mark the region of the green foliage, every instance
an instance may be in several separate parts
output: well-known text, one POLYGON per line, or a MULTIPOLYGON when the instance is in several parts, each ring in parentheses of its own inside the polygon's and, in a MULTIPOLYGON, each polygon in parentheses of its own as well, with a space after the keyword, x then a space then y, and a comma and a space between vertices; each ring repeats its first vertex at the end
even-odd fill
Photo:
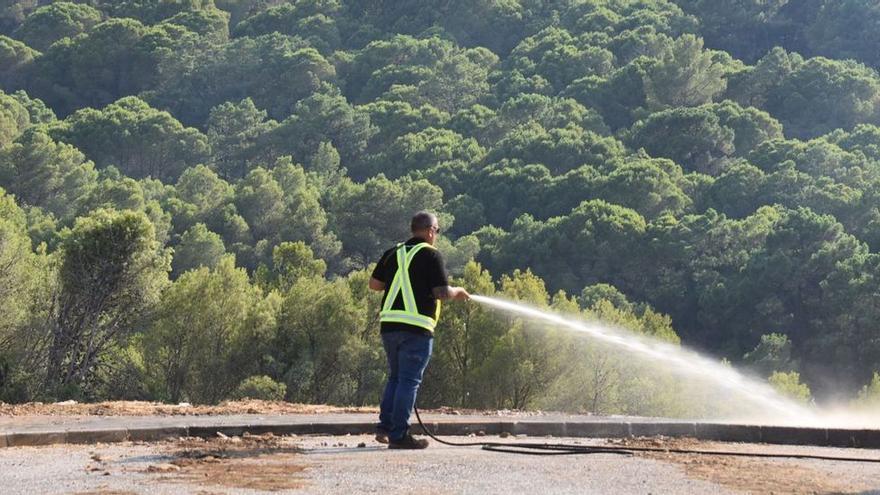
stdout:
POLYGON ((481 160, 484 151, 474 139, 466 139, 453 131, 430 127, 420 132, 405 134, 392 141, 389 146, 373 159, 368 176, 381 172, 392 178, 396 178, 414 171, 433 168, 445 162, 460 162, 469 163, 481 160))
POLYGON ((187 168, 205 160, 210 153, 207 138, 196 129, 186 128, 166 112, 157 110, 135 97, 126 97, 100 110, 87 109, 78 111, 50 130, 56 139, 73 144, 81 149, 101 167, 116 165, 123 174, 136 178, 153 177, 167 182, 174 181, 187 168))
POLYGON ((279 119, 290 115, 297 101, 312 94, 326 81, 332 82, 336 75, 335 69, 320 53, 299 37, 289 37, 275 33, 253 38, 237 38, 226 44, 204 47, 168 67, 167 76, 149 92, 148 100, 156 106, 169 109, 179 120, 190 125, 201 125, 206 121, 212 108, 229 101, 238 101, 250 97, 258 108, 266 110, 272 118, 279 119))
POLYGON ((273 248, 271 270, 263 264, 257 272, 257 282, 268 289, 276 289, 286 293, 300 278, 319 278, 324 276, 327 268, 326 263, 320 259, 315 259, 313 251, 305 243, 298 241, 296 242, 283 242, 273 248))
POLYGON ((130 18, 138 19, 146 24, 154 24, 181 13, 195 11, 202 11, 213 4, 213 0, 123 0, 114 2, 107 2, 106 9, 111 17, 130 18))
POLYGON ((880 87, 876 71, 852 60, 841 61, 818 57, 805 60, 796 54, 787 54, 783 49, 775 49, 760 60, 754 69, 748 69, 736 75, 731 92, 736 99, 742 103, 754 104, 766 110, 783 124, 789 135, 801 138, 810 138, 841 128, 849 130, 859 123, 873 123, 877 121, 877 110, 874 103, 880 87))
POLYGON ((66 2, 57 2, 39 8, 29 15, 15 31, 15 36, 29 46, 40 51, 44 51, 55 42, 64 38, 72 38, 77 35, 88 31, 102 20, 101 12, 89 5, 66 2))
POLYGON ((323 53, 329 53, 338 48, 341 43, 342 36, 336 21, 343 7, 338 0, 311 0, 283 4, 271 7, 248 18, 236 25, 234 33, 236 37, 249 36, 253 37, 276 32, 288 35, 299 35, 323 53))
POLYGON ((800 382, 800 377, 799 373, 793 371, 791 372, 774 372, 769 378, 770 384, 781 394, 799 402, 808 403, 811 399, 811 393, 808 386, 800 382))
MULTIPOLYGON (((409 236, 408 219, 419 208, 438 212, 443 232, 437 244, 458 284, 590 319, 599 319, 673 344, 682 341, 765 375, 798 371, 817 396, 854 394, 870 380, 880 356, 873 299, 880 286, 880 125, 875 3, 850 0, 769 1, 643 0, 564 1, 130 0, 120 1, 0 1, 0 188, 0 257, 9 269, 0 288, 0 399, 5 400, 114 397, 213 402, 232 396, 239 386, 279 396, 280 384, 288 400, 375 403, 385 367, 377 332, 378 297, 366 289, 370 266, 384 250, 409 236)), ((711 407, 692 408, 719 395, 705 387, 692 387, 602 345, 470 305, 446 306, 423 399, 433 405, 545 408, 628 414, 709 415, 711 407)), ((782 374, 776 379, 798 391, 800 378, 782 374)))
POLYGON ((251 285, 247 273, 242 269, 234 267, 234 258, 226 256, 212 269, 204 267, 184 273, 163 293, 159 312, 144 340, 145 354, 151 356, 147 363, 147 369, 158 397, 175 402, 186 399, 196 403, 215 403, 230 395, 244 379, 259 372, 260 357, 268 351, 275 334, 275 322, 279 302, 276 294, 264 295, 260 289, 251 285))
POLYGON ((184 27, 188 30, 199 35, 204 40, 216 43, 222 43, 228 41, 229 35, 229 14, 216 8, 209 8, 192 11, 183 11, 168 18, 163 21, 164 24, 172 24, 184 27))
POLYGON ((251 399, 273 401, 279 401, 284 399, 286 392, 286 385, 275 381, 271 378, 265 375, 246 377, 230 396, 235 399, 251 399))
POLYGON ((856 402, 857 404, 863 406, 874 407, 880 404, 880 373, 874 372, 871 381, 860 390, 856 402))
POLYGON ((265 145, 260 138, 270 132, 277 124, 269 119, 267 112, 257 108, 252 99, 247 98, 236 104, 229 101, 213 108, 206 124, 208 141, 210 145, 215 169, 226 179, 239 179, 246 174, 251 163, 264 156, 261 150, 265 145))
POLYGON ((721 125, 719 118, 710 111, 700 108, 677 108, 672 110, 654 113, 645 121, 637 123, 632 130, 630 140, 631 146, 644 149, 653 156, 658 156, 672 159, 693 171, 714 175, 723 167, 723 159, 734 154, 734 131, 721 125))
MULTIPOLYGON (((315 185, 309 179, 302 168, 291 163, 289 159, 280 161, 271 172, 261 168, 254 169, 241 181, 237 184, 235 196, 235 205, 250 228, 250 233, 258 240, 264 240, 263 244, 268 247, 284 241, 307 241, 319 256, 328 258, 337 254, 341 246, 335 235, 328 231, 328 216, 319 201, 319 194, 315 185)), ((267 258, 269 253, 254 252, 255 256, 267 258)))
POLYGON ((692 35, 682 35, 658 57, 658 63, 649 69, 645 83, 646 104, 651 108, 661 109, 670 107, 695 106, 711 102, 726 89, 725 73, 728 69, 720 62, 715 54, 703 50, 703 40, 692 35))
POLYGON ((107 105, 125 96, 136 94, 156 84, 159 79, 159 65, 174 56, 176 50, 182 50, 195 41, 195 34, 178 25, 145 26, 133 18, 120 19, 109 19, 95 26, 89 31, 73 38, 65 38, 51 45, 43 55, 30 64, 26 75, 28 93, 43 99, 60 115, 65 116, 79 108, 87 106, 98 107, 107 105))
POLYGON ((502 139, 497 144, 487 155, 487 161, 494 162, 506 159, 515 159, 525 164, 542 164, 555 173, 563 173, 582 165, 601 165, 624 155, 624 146, 614 138, 603 136, 581 128, 575 124, 570 124, 563 128, 546 129, 536 122, 513 130, 502 139))
POLYGON ((286 384, 289 398, 295 401, 314 401, 320 403, 358 403, 364 400, 374 401, 374 396, 364 396, 363 389, 369 379, 359 367, 365 361, 380 366, 378 340, 375 329, 367 327, 367 309, 357 302, 345 280, 329 282, 321 278, 299 278, 285 294, 278 320, 278 331, 273 353, 276 362, 283 366, 277 371, 286 384))
POLYGON ((761 335, 761 340, 755 348, 743 357, 744 362, 759 374, 763 376, 769 376, 776 372, 790 372, 796 369, 796 363, 792 361, 791 352, 791 342, 786 335, 776 333, 761 335))
POLYGON ((880 23, 880 6, 872 2, 862 2, 851 0, 844 0, 833 2, 823 2, 812 23, 806 29, 807 43, 814 53, 840 59, 855 59, 874 67, 880 66, 880 60, 876 51, 869 48, 878 41, 876 29, 880 23))
POLYGON ((627 274, 627 266, 631 261, 630 253, 635 252, 646 227, 645 219, 635 211, 598 200, 584 202, 567 216, 555 217, 543 222, 524 215, 515 221, 509 234, 505 234, 501 239, 480 239, 493 265, 499 267, 502 272, 517 266, 528 266, 552 286, 575 291, 587 284, 603 281, 617 285, 627 274), (603 274, 609 278, 602 280, 598 279, 597 274, 603 274))
POLYGON ((685 191, 686 183, 681 169, 673 163, 660 160, 646 160, 642 159, 629 161, 611 171, 599 187, 602 197, 616 204, 630 208, 647 218, 653 218, 665 213, 678 215, 691 205, 691 200, 685 191))
POLYGON ((96 370, 101 364, 105 351, 140 325, 145 314, 157 301, 167 277, 169 258, 156 241, 154 227, 144 214, 126 211, 99 210, 86 217, 80 217, 71 231, 63 240, 61 247, 63 253, 58 272, 58 291, 51 322, 46 381, 48 386, 64 396, 67 391, 78 390, 87 395, 95 386, 96 370))
POLYGON ((53 141, 47 134, 37 129, 30 129, 14 143, 0 150, 0 184, 16 195, 22 203, 40 207, 60 218, 69 219, 81 211, 81 205, 97 184, 97 173, 92 162, 88 161, 80 151, 69 145, 53 141))
MULTIPOLYGON (((753 61, 760 57, 775 45, 779 47, 784 41, 784 37, 787 33, 784 12, 786 5, 792 5, 786 0, 749 0, 733 2, 725 1, 720 2, 709 0, 680 0, 676 2, 684 10, 697 16, 700 21, 700 31, 710 45, 732 53, 735 57, 753 61)), ((802 4, 796 8, 807 10, 802 4)))
MULTIPOLYGON (((32 308, 32 291, 37 288, 39 266, 37 256, 31 251, 31 242, 27 234, 25 213, 16 205, 13 197, 0 188, 0 262, 4 268, 0 276, 0 284, 3 288, 0 292, 0 359, 16 346, 16 334, 24 323, 28 321, 32 308)), ((0 378, 0 394, 6 384, 0 378)))
POLYGON ((395 181, 388 180, 383 174, 359 184, 349 181, 342 181, 331 196, 331 203, 328 209, 332 225, 342 243, 343 251, 357 266, 364 267, 378 258, 387 247, 387 239, 404 239, 408 236, 409 222, 413 212, 421 210, 438 211, 442 205, 443 194, 441 189, 425 180, 414 180, 405 177, 395 181), (370 210, 372 214, 365 216, 356 213, 370 210))
POLYGON ((348 163, 358 163, 375 129, 371 126, 369 117, 362 109, 351 106, 337 91, 332 91, 316 93, 297 102, 291 116, 280 123, 266 138, 260 145, 276 156, 289 155, 306 162, 314 157, 322 143, 331 143, 339 153, 340 159, 348 163))
POLYGON ((25 75, 27 69, 34 59, 38 57, 40 53, 21 42, 6 36, 0 35, 0 87, 6 89, 19 86, 25 75))
POLYGON ((179 274, 203 266, 213 269, 219 263, 225 253, 225 247, 219 235, 207 229, 204 224, 198 223, 184 233, 175 249, 172 266, 174 274, 179 274))
POLYGON ((771 90, 765 107, 771 114, 776 115, 792 135, 809 137, 825 133, 836 128, 850 129, 858 122, 876 122, 877 110, 874 103, 880 90, 880 82, 875 71, 852 61, 840 62, 822 58, 815 58, 806 61, 795 69, 778 87, 771 90))
POLYGON ((15 98, 0 91, 0 148, 6 145, 14 140, 31 124, 29 111, 15 98))
POLYGON ((20 90, 10 95, 28 110, 31 124, 46 124, 56 121, 55 113, 41 100, 29 97, 23 90, 20 90))
POLYGON ((548 28, 533 36, 526 38, 511 52, 509 60, 510 74, 537 82, 545 81, 548 86, 557 92, 562 90, 575 79, 584 75, 605 75, 613 68, 613 54, 606 49, 579 42, 567 30, 556 28, 548 28))

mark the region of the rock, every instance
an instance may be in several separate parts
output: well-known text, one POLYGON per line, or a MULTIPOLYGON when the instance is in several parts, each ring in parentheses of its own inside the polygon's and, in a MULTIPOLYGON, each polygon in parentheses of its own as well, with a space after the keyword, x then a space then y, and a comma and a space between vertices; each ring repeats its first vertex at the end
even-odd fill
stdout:
POLYGON ((500 438, 508 438, 512 435, 508 432, 504 431, 499 434, 500 438))
POLYGON ((357 445, 357 448, 366 448, 366 443, 362 442, 357 445))
POLYGON ((103 458, 97 453, 93 453, 90 458, 95 461, 98 462, 102 462, 103 460, 103 458))
POLYGON ((192 407, 192 404, 188 402, 182 402, 178 404, 177 407, 186 408, 192 407))
POLYGON ((229 438, 227 435, 219 431, 216 434, 218 437, 224 440, 228 440, 229 438))
POLYGON ((68 401, 59 402, 55 402, 53 405, 63 406, 72 405, 76 405, 78 402, 74 400, 66 400, 68 401))
POLYGON ((147 472, 158 473, 162 473, 175 472, 180 471, 180 467, 175 465, 166 463, 151 465, 147 468, 147 472))
POLYGON ((481 437, 482 437, 486 436, 486 432, 482 430, 481 430, 476 433, 476 436, 481 437))

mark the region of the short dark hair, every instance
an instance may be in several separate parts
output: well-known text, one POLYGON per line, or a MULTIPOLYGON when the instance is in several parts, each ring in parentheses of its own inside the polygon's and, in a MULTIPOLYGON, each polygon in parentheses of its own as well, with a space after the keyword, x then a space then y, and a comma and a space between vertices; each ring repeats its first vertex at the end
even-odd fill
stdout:
POLYGON ((426 211, 419 211, 411 218, 411 232, 417 232, 426 230, 431 228, 437 219, 435 215, 426 211))

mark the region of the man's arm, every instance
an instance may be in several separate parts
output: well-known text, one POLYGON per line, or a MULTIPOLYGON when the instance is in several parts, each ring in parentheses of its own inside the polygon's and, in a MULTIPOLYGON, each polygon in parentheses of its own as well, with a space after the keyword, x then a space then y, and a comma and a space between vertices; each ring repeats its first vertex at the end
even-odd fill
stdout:
POLYGON ((385 265, 391 250, 384 252, 378 263, 374 267, 368 284, 368 288, 374 291, 384 291, 386 287, 386 282, 385 265))
POLYGON ((431 256, 431 260, 429 280, 432 287, 432 292, 435 298, 439 300, 467 300, 470 296, 466 290, 460 287, 454 287, 449 285, 445 267, 445 263, 440 252, 436 250, 432 250, 428 252, 431 256))
POLYGON ((376 291, 384 291, 385 289, 385 283, 375 278, 371 277, 368 284, 369 289, 376 291))
POLYGON ((446 285, 448 286, 435 287, 432 290, 434 297, 440 300, 467 300, 470 298, 470 294, 462 287, 455 287, 446 285))

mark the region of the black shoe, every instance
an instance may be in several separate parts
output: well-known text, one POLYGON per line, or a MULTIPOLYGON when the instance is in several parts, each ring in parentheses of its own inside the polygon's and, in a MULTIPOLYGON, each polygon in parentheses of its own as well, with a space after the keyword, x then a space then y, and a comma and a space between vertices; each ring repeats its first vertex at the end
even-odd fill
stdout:
POLYGON ((389 445, 389 449, 426 449, 429 445, 429 441, 426 439, 418 439, 409 434, 408 434, 399 440, 390 440, 389 445))
POLYGON ((376 431, 375 440, 379 443, 384 444, 388 444, 389 442, 389 433, 383 429, 379 428, 376 431))

